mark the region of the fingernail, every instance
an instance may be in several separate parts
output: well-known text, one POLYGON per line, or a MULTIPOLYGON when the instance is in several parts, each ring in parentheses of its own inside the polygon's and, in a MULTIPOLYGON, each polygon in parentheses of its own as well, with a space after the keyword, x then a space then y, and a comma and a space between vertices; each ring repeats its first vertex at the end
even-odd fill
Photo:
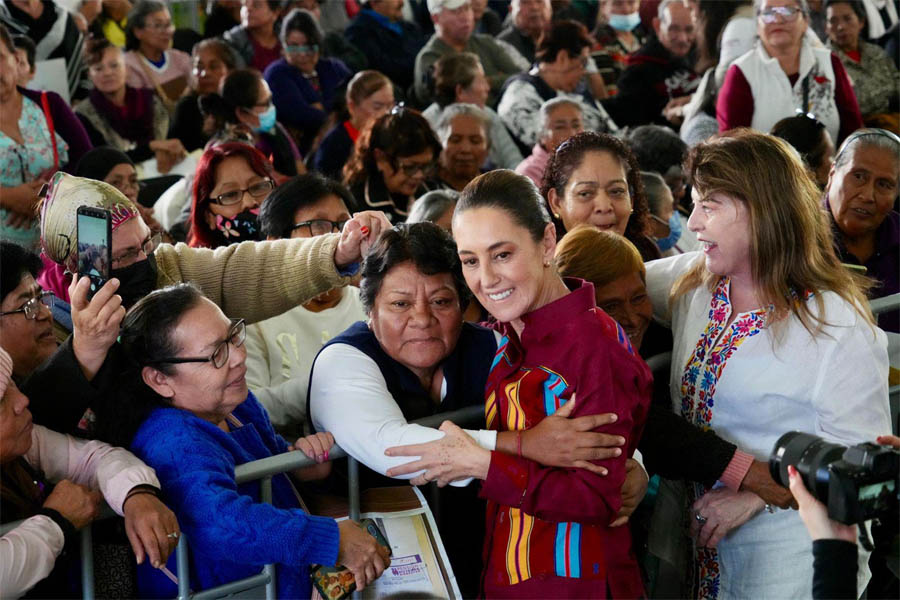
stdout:
POLYGON ((326 462, 329 458, 329 452, 327 451, 325 451, 324 455, 324 459, 326 462))
POLYGON ((624 445, 626 441, 623 437, 619 437, 618 440, 619 445, 624 445))
POLYGON ((613 422, 617 421, 618 418, 616 414, 613 414, 611 420, 613 422))
POLYGON ((369 232, 370 231, 368 227, 366 226, 362 226, 360 229, 360 230, 363 235, 367 235, 369 232))
POLYGON ((601 472, 603 476, 608 475, 608 470, 606 469, 602 469, 601 472))
POLYGON ((322 462, 324 459, 325 455, 323 454, 320 454, 316 455, 316 461, 318 462, 322 462))
POLYGON ((614 450, 614 455, 616 456, 620 456, 622 453, 621 449, 617 448, 615 449, 614 450))

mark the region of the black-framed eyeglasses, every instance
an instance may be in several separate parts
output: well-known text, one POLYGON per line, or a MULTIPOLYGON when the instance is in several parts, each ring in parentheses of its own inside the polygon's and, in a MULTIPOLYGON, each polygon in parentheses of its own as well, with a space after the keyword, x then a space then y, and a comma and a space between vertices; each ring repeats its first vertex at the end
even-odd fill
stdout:
POLYGON ((52 310, 55 296, 53 292, 48 290, 42 290, 39 294, 28 300, 22 307, 10 311, 0 312, 0 317, 20 313, 24 313, 26 319, 31 320, 36 320, 43 305, 52 310))
POLYGON ((802 8, 798 6, 775 6, 773 7, 768 7, 758 12, 758 15, 764 23, 771 24, 777 22, 778 17, 781 17, 782 21, 787 22, 794 22, 802 12, 802 8))
POLYGON ((310 237, 314 237, 327 234, 334 232, 340 232, 343 228, 347 220, 337 221, 332 221, 325 219, 313 219, 294 224, 290 227, 289 231, 300 229, 305 227, 310 237))
POLYGON ((246 336, 246 327, 244 319, 231 319, 231 324, 226 338, 218 344, 211 355, 207 357, 176 357, 161 359, 153 361, 156 364, 174 364, 197 363, 211 362, 215 368, 222 368, 228 361, 230 352, 229 351, 229 346, 239 347, 244 343, 246 336))
POLYGON ((265 197, 275 187, 274 183, 271 179, 267 178, 263 180, 252 184, 246 188, 237 190, 229 191, 212 198, 212 202, 225 206, 234 205, 241 201, 245 192, 256 198, 265 197))
POLYGON ((420 171, 425 178, 428 178, 433 175, 437 167, 437 162, 421 163, 411 163, 403 164, 398 162, 396 165, 396 169, 402 172, 407 177, 413 177, 420 171))
POLYGON ((157 233, 150 236, 141 243, 140 247, 129 248, 117 256, 112 258, 111 264, 114 269, 126 267, 134 263, 141 252, 148 256, 158 248, 162 240, 161 234, 157 233))

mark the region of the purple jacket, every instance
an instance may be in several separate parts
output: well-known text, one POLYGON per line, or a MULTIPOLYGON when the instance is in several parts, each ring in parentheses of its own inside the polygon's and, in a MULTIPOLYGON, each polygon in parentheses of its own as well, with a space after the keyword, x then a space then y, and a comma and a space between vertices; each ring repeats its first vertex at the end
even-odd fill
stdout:
MULTIPOLYGON (((73 172, 76 166, 84 154, 93 148, 88 134, 83 125, 63 98, 54 92, 46 91, 47 97, 55 134, 65 140, 69 147, 68 151, 69 157, 68 163, 60 166, 61 170, 68 173, 73 172)), ((17 87, 18 91, 24 96, 37 103, 43 109, 40 90, 33 90, 17 87)))

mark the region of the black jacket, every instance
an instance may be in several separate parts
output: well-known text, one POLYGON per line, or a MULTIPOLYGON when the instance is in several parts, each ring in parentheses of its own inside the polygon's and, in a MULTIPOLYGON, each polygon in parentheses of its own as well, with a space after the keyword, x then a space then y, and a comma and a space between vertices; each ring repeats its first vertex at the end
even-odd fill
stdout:
POLYGON ((416 25, 405 21, 397 21, 403 33, 398 34, 379 23, 368 10, 363 10, 350 24, 345 31, 345 38, 368 57, 369 68, 380 71, 404 91, 412 85, 415 60, 420 49, 424 46, 426 39, 416 25))

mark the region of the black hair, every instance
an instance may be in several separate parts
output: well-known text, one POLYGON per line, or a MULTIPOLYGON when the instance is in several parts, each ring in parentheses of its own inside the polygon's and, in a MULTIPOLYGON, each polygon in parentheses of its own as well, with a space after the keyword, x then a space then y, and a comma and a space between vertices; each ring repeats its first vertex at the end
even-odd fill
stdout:
POLYGON ((555 62, 560 51, 566 51, 570 58, 578 57, 584 48, 591 47, 592 42, 585 25, 573 20, 562 20, 554 23, 541 37, 536 47, 535 54, 535 60, 539 63, 551 63, 555 62))
POLYGON ((468 89, 473 83, 477 73, 477 69, 481 66, 480 60, 476 54, 469 52, 454 53, 442 56, 435 64, 433 69, 434 91, 434 97, 439 106, 444 107, 456 102, 456 87, 461 85, 463 89, 468 89))
POLYGON ((670 167, 682 165, 688 150, 687 144, 674 132, 669 128, 658 125, 642 125, 631 131, 626 137, 626 141, 636 159, 641 170, 655 172, 665 176, 670 167))
POLYGON ((12 42, 16 49, 24 49, 28 63, 31 71, 34 71, 35 67, 36 45, 27 35, 14 35, 12 38, 12 42))
POLYGON ((126 35, 125 50, 135 50, 139 48, 140 42, 133 31, 137 28, 144 28, 146 23, 146 18, 151 14, 164 10, 168 10, 167 5, 159 0, 140 0, 133 5, 128 15, 125 31, 126 35))
POLYGON ((2 241, 0 245, 0 303, 21 283, 27 273, 36 279, 43 267, 42 262, 38 255, 12 242, 2 241))
POLYGON ((862 22, 866 22, 866 12, 862 2, 859 0, 826 0, 823 7, 823 12, 826 12, 829 7, 838 4, 848 4, 853 11, 862 22))
POLYGON ((290 32, 297 31, 304 34, 307 39, 307 43, 317 45, 321 50, 323 42, 324 35, 320 27, 312 13, 305 9, 295 8, 289 12, 282 22, 279 38, 283 47, 287 45, 286 39, 290 32))
MULTIPOLYGON (((634 154, 625 143, 612 135, 590 131, 585 131, 571 137, 560 145, 551 156, 545 169, 540 190, 542 196, 547 200, 551 187, 562 198, 565 194, 565 188, 575 169, 579 167, 589 152, 606 152, 617 158, 625 171, 633 210, 629 218, 625 231, 625 237, 640 248, 648 227, 649 212, 640 176, 640 167, 634 154)), ((559 238, 566 233, 561 219, 554 219, 559 238)))
POLYGON ((210 49, 214 51, 222 62, 225 64, 229 71, 235 69, 238 64, 238 59, 232 47, 223 40, 219 38, 208 38, 198 42, 192 47, 191 54, 196 55, 200 50, 210 49))
POLYGON ((127 363, 120 376, 119 392, 115 402, 102 403, 97 421, 99 438, 119 447, 129 447, 136 432, 153 409, 170 405, 169 401, 158 394, 143 382, 142 373, 143 367, 150 366, 169 376, 174 372, 174 365, 156 362, 177 355, 180 349, 174 339, 178 324, 185 313, 199 304, 204 295, 192 283, 180 283, 175 285, 153 291, 139 300, 127 313, 123 322, 119 342, 127 363))
POLYGON ((798 115, 782 119, 772 127, 771 134, 788 142, 800 155, 803 161, 810 170, 815 171, 819 168, 826 157, 827 145, 824 133, 826 129, 823 123, 806 115, 798 115))
POLYGON ((392 268, 406 262, 412 262, 421 273, 428 275, 447 273, 451 274, 460 302, 460 307, 463 311, 468 304, 471 294, 464 280, 455 242, 449 232, 430 222, 401 223, 382 233, 375 245, 367 253, 361 269, 360 297, 367 315, 371 312, 385 277, 392 268))
POLYGON ((370 123, 364 128, 356 142, 354 150, 343 171, 345 183, 352 186, 370 177, 381 176, 376 163, 376 150, 380 150, 391 160, 395 169, 397 159, 416 155, 431 149, 435 161, 443 149, 428 121, 417 111, 400 105, 370 123))
POLYGON ((316 172, 312 172, 297 176, 275 188, 262 203, 258 218, 262 234, 267 237, 278 238, 290 237, 294 215, 298 209, 315 205, 328 195, 334 195, 342 200, 349 210, 355 203, 352 195, 344 185, 316 172))
POLYGON ((211 115, 220 123, 230 123, 235 124, 239 122, 235 113, 238 108, 250 109, 257 103, 259 94, 259 83, 263 76, 254 68, 242 68, 233 70, 224 77, 221 83, 220 94, 205 94, 198 99, 199 108, 202 114, 211 115))
POLYGON ((515 223, 526 229, 535 241, 542 241, 547 224, 551 223, 550 215, 538 190, 531 179, 507 169, 498 169, 481 175, 472 180, 461 193, 454 211, 454 217, 469 209, 486 207, 499 209, 508 213, 515 223))
POLYGON ((100 146, 92 149, 83 155, 77 164, 73 173, 75 176, 102 181, 117 166, 124 163, 134 166, 134 163, 128 155, 121 151, 110 146, 100 146))

